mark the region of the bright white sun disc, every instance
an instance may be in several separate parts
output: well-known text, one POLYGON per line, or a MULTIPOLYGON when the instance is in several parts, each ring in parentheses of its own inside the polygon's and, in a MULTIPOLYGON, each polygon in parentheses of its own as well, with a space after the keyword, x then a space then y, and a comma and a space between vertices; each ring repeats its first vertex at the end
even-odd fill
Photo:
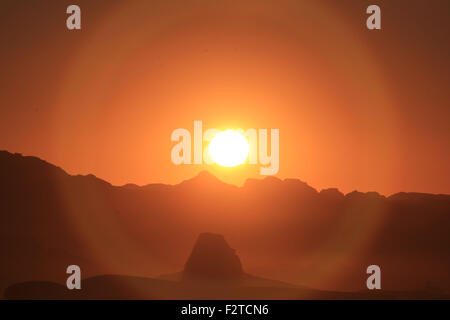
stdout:
POLYGON ((215 135, 211 141, 209 145, 209 153, 213 161, 218 164, 225 167, 232 167, 244 163, 248 155, 249 148, 247 138, 246 140, 245 136, 233 130, 226 130, 215 135))

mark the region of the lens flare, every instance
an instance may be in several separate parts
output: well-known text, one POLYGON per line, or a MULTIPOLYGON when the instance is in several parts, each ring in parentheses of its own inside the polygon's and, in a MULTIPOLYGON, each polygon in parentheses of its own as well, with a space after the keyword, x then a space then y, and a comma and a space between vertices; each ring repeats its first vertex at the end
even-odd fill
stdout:
POLYGON ((209 145, 209 153, 211 157, 214 162, 221 166, 228 167, 233 167, 244 163, 247 158, 249 150, 248 142, 245 136, 233 130, 226 130, 215 135, 211 141, 209 145))

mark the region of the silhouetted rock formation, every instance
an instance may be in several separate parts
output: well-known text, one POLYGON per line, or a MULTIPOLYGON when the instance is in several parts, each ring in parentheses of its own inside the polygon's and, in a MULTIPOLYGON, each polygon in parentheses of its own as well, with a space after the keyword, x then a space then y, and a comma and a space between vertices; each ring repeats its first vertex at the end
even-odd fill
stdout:
POLYGON ((207 233, 201 233, 185 266, 183 274, 183 280, 186 281, 217 281, 234 282, 242 280, 244 274, 239 257, 236 255, 235 250, 230 247, 222 235, 207 233))
POLYGON ((342 193, 336 188, 330 188, 326 189, 323 189, 320 193, 321 196, 330 200, 341 200, 345 197, 343 193, 342 193))
MULTIPOLYGON (((440 289, 450 292, 450 232, 450 195, 400 193, 386 197, 375 193, 352 192, 343 196, 336 188, 319 192, 300 180, 269 178, 248 180, 242 187, 226 184, 206 172, 177 185, 150 184, 142 187, 130 185, 117 187, 93 176, 75 176, 67 174, 64 170, 37 158, 0 151, 0 292, 10 285, 33 280, 65 283, 67 265, 80 264, 84 279, 107 273, 140 275, 146 277, 173 273, 183 269, 186 259, 198 234, 210 229, 225 235, 245 263, 246 272, 291 283, 339 291, 366 290, 366 267, 372 263, 382 266, 383 290, 414 290, 425 287, 427 281, 439 284, 440 289)), ((218 268, 212 274, 219 278, 229 273, 232 280, 235 273, 218 268)), ((208 271, 207 264, 200 266, 208 271)))

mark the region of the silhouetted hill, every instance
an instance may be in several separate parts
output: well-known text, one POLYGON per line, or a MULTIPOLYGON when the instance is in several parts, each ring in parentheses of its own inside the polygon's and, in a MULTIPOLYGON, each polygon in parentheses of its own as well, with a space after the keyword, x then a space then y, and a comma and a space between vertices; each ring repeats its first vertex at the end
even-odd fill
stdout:
POLYGON ((443 290, 450 290, 450 232, 450 196, 412 193, 401 193, 386 197, 373 193, 354 192, 344 196, 337 190, 326 190, 319 192, 300 180, 292 179, 281 180, 271 177, 259 180, 249 180, 241 187, 225 184, 207 172, 177 185, 154 184, 141 187, 133 185, 117 187, 93 176, 73 176, 46 162, 34 157, 27 157, 2 151, 0 159, 0 290, 13 284, 36 280, 65 283, 67 265, 79 264, 84 278, 105 274, 122 274, 152 277, 162 274, 170 274, 182 270, 198 234, 207 231, 225 235, 228 241, 237 249, 248 273, 314 288, 338 291, 364 290, 367 276, 365 272, 368 265, 377 264, 382 268, 382 287, 387 290, 422 290, 429 282, 443 290))
POLYGON ((317 290, 303 287, 259 286, 204 286, 157 279, 115 275, 108 275, 89 278, 83 280, 84 287, 80 290, 69 290, 62 285, 51 282, 28 282, 12 285, 5 290, 4 298, 12 300, 30 299, 49 300, 161 300, 251 300, 310 300, 317 299, 338 300, 359 299, 357 300, 416 299, 450 299, 450 297, 441 293, 422 291, 379 291, 341 292, 317 290))
POLYGON ((207 171, 202 171, 199 173, 194 177, 190 179, 184 181, 179 184, 179 186, 190 186, 188 187, 197 186, 206 186, 210 188, 212 187, 223 186, 228 186, 232 187, 232 185, 227 184, 223 182, 213 175, 207 171))
POLYGON ((164 276, 157 279, 115 275, 105 275, 84 279, 80 290, 68 290, 65 286, 51 282, 42 282, 33 281, 16 284, 7 288, 4 295, 5 299, 93 299, 97 300, 104 299, 401 299, 446 299, 450 298, 442 293, 428 292, 398 292, 372 291, 347 293, 316 290, 253 276, 243 272, 241 262, 234 250, 230 248, 222 235, 203 233, 199 237, 186 264, 185 269, 180 273, 164 276))

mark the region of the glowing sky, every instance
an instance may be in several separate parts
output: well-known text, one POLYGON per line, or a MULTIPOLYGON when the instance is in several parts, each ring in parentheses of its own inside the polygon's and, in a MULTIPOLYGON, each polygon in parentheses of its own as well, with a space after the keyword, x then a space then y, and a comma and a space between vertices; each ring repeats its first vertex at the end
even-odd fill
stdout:
POLYGON ((448 1, 391 1, 382 3, 382 31, 370 31, 365 28, 365 8, 375 1, 97 1, 77 1, 82 10, 82 31, 69 31, 65 28, 66 8, 71 1, 2 1, 0 5, 0 98, 0 149, 38 156, 74 174, 93 174, 117 185, 128 183, 145 184, 154 182, 177 183, 207 169, 225 181, 240 184, 248 177, 259 177, 259 165, 225 169, 214 166, 175 166, 170 159, 170 133, 177 128, 192 129, 193 120, 202 120, 205 128, 280 128, 280 178, 299 178, 316 188, 337 187, 346 193, 355 189, 363 191, 375 190, 385 194, 403 191, 450 193, 450 172, 449 39, 448 1))

